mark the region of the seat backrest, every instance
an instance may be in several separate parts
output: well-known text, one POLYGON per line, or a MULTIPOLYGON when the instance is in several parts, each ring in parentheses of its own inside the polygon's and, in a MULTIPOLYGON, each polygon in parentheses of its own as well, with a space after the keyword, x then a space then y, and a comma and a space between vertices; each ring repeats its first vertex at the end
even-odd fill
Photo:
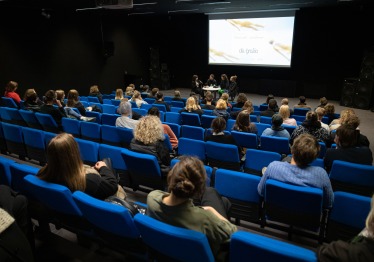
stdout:
POLYGON ((42 129, 42 127, 39 122, 37 118, 35 116, 34 112, 27 110, 20 109, 19 112, 22 117, 29 127, 33 128, 42 129))
POLYGON ((42 127, 45 131, 51 132, 55 132, 55 133, 59 132, 57 123, 56 122, 50 114, 39 113, 37 112, 36 111, 35 116, 42 127))
POLYGON ((81 122, 78 120, 64 117, 61 122, 62 124, 63 131, 67 133, 71 134, 74 136, 79 138, 80 136, 80 126, 81 122))
POLYGON ((96 103, 100 103, 100 99, 99 101, 98 97, 91 96, 87 96, 88 102, 96 103))
POLYGON ((289 154, 290 150, 289 145, 289 139, 284 137, 266 136, 262 135, 260 139, 261 139, 261 150, 276 152, 282 154, 289 154))
POLYGON ((334 191, 341 191, 348 192, 360 195, 371 196, 374 192, 374 166, 351 163, 339 160, 334 160, 333 164, 329 175, 332 185, 334 191))
POLYGON ((200 120, 200 116, 198 114, 192 113, 182 112, 181 115, 181 123, 184 125, 197 126, 201 126, 200 120))
POLYGON ((119 130, 117 127, 113 126, 106 125, 102 125, 101 128, 101 139, 102 143, 117 146, 121 146, 121 141, 118 130, 119 130))
POLYGON ((103 113, 101 116, 101 123, 102 125, 106 125, 115 126, 116 121, 119 116, 120 118, 120 115, 112 114, 103 113))
POLYGON ((111 99, 111 104, 115 106, 119 106, 121 102, 121 100, 115 99, 111 99))
POLYGON ((122 152, 123 148, 115 146, 100 144, 99 147, 99 159, 110 158, 112 163, 112 168, 114 168, 117 172, 117 173, 126 171, 127 169, 126 165, 121 155, 121 150, 122 152))
POLYGON ((251 148, 256 149, 258 146, 258 140, 257 135, 252 133, 240 132, 232 130, 231 133, 235 140, 237 145, 241 146, 248 149, 249 148, 251 148))
POLYGON ((96 123, 90 122, 86 122, 82 121, 80 126, 81 126, 80 132, 81 136, 83 139, 87 139, 96 142, 100 142, 101 134, 101 125, 96 123))
POLYGON ((258 131, 258 136, 261 136, 263 132, 266 128, 271 128, 271 125, 269 124, 259 123, 255 123, 256 126, 258 131))
POLYGON ((79 139, 77 138, 75 139, 78 144, 81 157, 84 163, 90 165, 95 165, 98 160, 98 155, 99 145, 98 143, 82 139, 79 139))
POLYGON ((157 107, 161 113, 161 110, 163 112, 167 112, 166 107, 164 104, 160 104, 154 103, 153 102, 152 107, 157 107))
POLYGON ((102 109, 103 111, 101 112, 108 114, 116 114, 116 108, 117 110, 116 106, 109 104, 102 104, 102 109))
POLYGON ((172 112, 166 112, 165 115, 165 122, 175 123, 176 124, 180 125, 181 123, 181 117, 180 113, 172 112))
POLYGON ((5 107, 9 107, 18 109, 18 107, 14 100, 11 98, 5 97, 1 97, 2 103, 3 106, 5 107))
POLYGON ((204 135, 205 131, 204 128, 196 126, 184 125, 182 125, 181 128, 181 137, 183 137, 198 140, 204 140, 204 135))
POLYGON ((233 128, 233 127, 235 124, 236 120, 232 119, 228 119, 226 123, 226 130, 231 132, 233 128))
POLYGON ((293 115, 289 118, 293 118, 298 122, 302 122, 306 119, 305 115, 297 115, 295 114, 293 115))
POLYGON ((240 162, 238 148, 236 145, 218 143, 210 141, 207 141, 205 145, 206 150, 206 154, 209 166, 220 168, 224 168, 232 170, 240 170, 240 162))
POLYGON ((323 159, 325 155, 327 149, 326 148, 326 144, 323 142, 319 142, 320 148, 320 153, 318 157, 319 158, 323 159))
POLYGON ((5 139, 12 142, 17 143, 22 143, 24 142, 22 132, 22 127, 17 125, 6 123, 3 122, 2 125, 4 136, 5 139))
POLYGON ((205 109, 203 109, 203 115, 205 115, 212 116, 213 114, 213 110, 205 109))
POLYGON ((271 162, 275 161, 279 161, 281 160, 281 156, 279 153, 275 152, 266 151, 253 149, 247 149, 246 153, 246 157, 244 165, 244 170, 246 173, 258 175, 262 175, 261 171, 262 171, 263 167, 267 167, 271 162))
POLYGON ((36 175, 40 169, 40 168, 35 167, 30 165, 17 163, 15 162, 16 163, 11 163, 10 167, 11 175, 12 175, 11 186, 15 191, 24 192, 24 178, 25 176, 30 174, 32 175, 36 175))
POLYGON ((12 178, 10 169, 10 165, 15 162, 14 160, 3 157, 0 157, 0 185, 4 184, 6 185, 11 186, 11 178, 12 178))
POLYGON ((16 108, 4 107, 3 110, 1 117, 4 121, 4 117, 8 116, 9 118, 8 117, 9 122, 15 124, 24 126, 28 126, 27 125, 23 118, 19 112, 20 111, 16 108))
POLYGON ((250 117, 250 121, 254 123, 257 123, 258 122, 258 118, 257 115, 252 115, 251 113, 250 117))
POLYGON ((44 131, 45 147, 47 148, 48 145, 52 138, 53 140, 54 136, 55 138, 57 134, 56 133, 48 132, 44 131))
MULTIPOLYGON (((153 104, 148 103, 148 104, 145 104, 145 103, 141 104, 141 107, 139 108, 146 110, 148 112, 148 110, 153 107, 153 104)), ((135 103, 135 107, 134 108, 137 108, 136 103, 135 102, 132 102, 132 105, 134 105, 133 103, 135 103)))
POLYGON ((144 102, 145 100, 148 104, 152 104, 157 100, 155 98, 144 98, 144 102))
POLYGON ((132 111, 137 113, 143 116, 146 116, 147 115, 147 111, 144 109, 137 108, 133 108, 132 111))
POLYGON ((86 116, 89 117, 94 117, 96 118, 95 122, 99 124, 101 124, 101 116, 102 114, 98 112, 92 111, 86 111, 86 116))
POLYGON ((73 199, 71 191, 67 187, 60 185, 46 182, 33 175, 28 175, 24 177, 24 181, 25 189, 30 197, 31 196, 50 209, 67 215, 82 217, 82 214, 80 210, 73 199))
POLYGON ((321 219, 323 198, 323 194, 322 189, 303 186, 297 186, 270 179, 266 181, 264 198, 265 204, 265 213, 270 219, 291 225, 302 226, 319 227, 321 219))
POLYGON ((180 137, 181 131, 181 126, 178 124, 177 124, 170 122, 163 122, 163 124, 165 124, 169 126, 176 136, 178 138, 180 137))
POLYGON ((294 113, 292 114, 302 116, 306 116, 307 112, 311 110, 308 108, 294 108, 294 113))
POLYGON ((243 261, 243 258, 250 258, 250 260, 255 262, 266 261, 289 262, 299 262, 303 261, 308 262, 317 262, 317 257, 315 252, 298 246, 257 234, 242 231, 238 231, 231 236, 230 249, 230 261, 236 262, 237 261, 243 261))
POLYGON ((192 139, 182 137, 179 139, 178 148, 178 155, 189 155, 198 157, 200 160, 205 161, 206 157, 205 150, 205 143, 204 141, 192 139))
POLYGON ((185 106, 183 101, 171 101, 171 106, 175 107, 182 108, 185 106))
POLYGON ((92 197, 80 191, 73 192, 73 198, 75 202, 83 214, 84 217, 92 224, 99 229, 121 237, 138 239, 140 237, 140 233, 135 225, 134 221, 129 212, 125 207, 111 203, 100 200, 92 197))
POLYGON ((207 239, 203 233, 173 226, 164 223, 145 215, 137 214, 135 217, 135 222, 145 243, 154 250, 162 254, 175 260, 182 261, 215 261, 207 239))
POLYGON ((203 128, 210 128, 211 126, 212 121, 216 118, 216 116, 208 115, 203 114, 201 118, 201 124, 203 128))
POLYGON ((284 127, 284 129, 285 129, 289 132, 290 136, 291 136, 293 132, 296 128, 296 126, 289 125, 283 124, 282 123, 282 127, 284 127))
POLYGON ((120 137, 121 145, 122 146, 128 148, 131 142, 131 141, 134 137, 133 131, 132 129, 117 127, 117 131, 120 137))
POLYGON ((269 124, 271 125, 272 123, 272 117, 262 116, 260 116, 260 123, 269 124))

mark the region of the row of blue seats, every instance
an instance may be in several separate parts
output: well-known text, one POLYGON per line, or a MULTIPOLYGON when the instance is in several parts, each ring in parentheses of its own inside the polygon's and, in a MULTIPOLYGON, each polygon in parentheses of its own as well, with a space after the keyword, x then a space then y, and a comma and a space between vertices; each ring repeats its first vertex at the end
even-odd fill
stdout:
MULTIPOLYGON (((102 231, 128 239, 139 240, 140 235, 146 244, 167 256, 185 261, 190 261, 191 255, 182 256, 186 250, 184 244, 181 252, 174 252, 181 247, 181 241, 186 238, 192 241, 205 242, 203 250, 199 248, 190 253, 199 254, 200 259, 205 252, 211 258, 207 261, 214 261, 205 237, 203 234, 170 226, 140 214, 133 219, 126 208, 95 199, 81 192, 71 193, 66 187, 42 181, 34 176, 36 170, 21 168, 22 164, 14 163, 8 159, 0 158, 0 166, 2 170, 9 170, 13 178, 25 173, 20 191, 29 197, 33 197, 49 208, 57 212, 86 219, 98 234, 102 236, 102 231), (165 232, 170 232, 166 238, 165 232), (160 245, 161 235, 163 240, 160 245), (196 236, 201 240, 197 241, 196 236)), ((295 187, 275 181, 269 180, 266 186, 265 207, 267 216, 262 216, 266 221, 270 217, 274 222, 279 219, 272 209, 279 211, 276 207, 284 208, 284 202, 293 215, 280 220, 284 223, 295 223, 300 226, 300 222, 305 221, 306 212, 309 217, 313 206, 319 206, 313 215, 320 227, 322 191, 318 189, 312 189, 305 187, 295 187), (294 214, 305 215, 303 220, 294 214)), ((358 233, 364 226, 366 216, 370 209, 370 198, 355 195, 343 192, 335 192, 335 202, 330 216, 327 230, 328 240, 339 238, 347 239, 358 233), (352 207, 356 209, 352 213, 352 207)), ((292 260, 290 249, 302 256, 307 256, 314 261, 314 253, 282 242, 239 231, 232 236, 231 249, 231 261, 242 261, 243 257, 252 255, 251 259, 262 261, 265 257, 285 257, 292 260), (258 255, 254 249, 263 249, 258 255)), ((257 192, 257 186, 260 178, 237 172, 220 169, 216 171, 215 186, 218 191, 232 201, 234 217, 238 203, 247 202, 250 216, 259 218, 255 208, 259 209, 259 198, 257 192)))

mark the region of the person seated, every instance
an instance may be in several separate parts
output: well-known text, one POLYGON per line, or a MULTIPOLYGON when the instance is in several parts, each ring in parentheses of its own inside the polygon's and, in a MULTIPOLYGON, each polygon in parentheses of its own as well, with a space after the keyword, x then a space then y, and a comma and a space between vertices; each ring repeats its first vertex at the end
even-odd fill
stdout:
POLYGON ((227 111, 227 106, 226 102, 222 99, 219 99, 216 104, 216 106, 212 113, 214 115, 220 117, 222 117, 227 121, 230 116, 230 115, 227 111))
POLYGON ((156 102, 155 100, 154 104, 161 104, 165 105, 167 113, 168 112, 170 112, 170 105, 166 102, 164 100, 164 96, 162 92, 158 92, 156 95, 156 102))
POLYGON ((274 114, 272 117, 272 124, 271 128, 267 128, 263 131, 262 135, 265 136, 269 136, 284 137, 289 139, 290 137, 290 135, 288 131, 282 127, 283 121, 282 116, 279 114, 274 114))
POLYGON ((243 93, 239 93, 237 98, 237 102, 235 106, 237 108, 242 108, 244 105, 247 100, 248 102, 248 100, 247 96, 243 93))
POLYGON ((322 127, 328 132, 330 132, 330 129, 328 125, 322 122, 322 118, 324 117, 325 113, 325 109, 322 107, 317 107, 315 111, 317 115, 318 119, 318 120, 321 124, 321 128, 322 127))
POLYGON ((134 129, 140 121, 132 119, 132 106, 130 102, 126 99, 126 100, 121 101, 117 111, 121 116, 116 119, 115 126, 117 127, 121 127, 125 128, 134 129))
POLYGON ((55 89, 56 95, 56 99, 60 101, 63 107, 67 106, 66 105, 64 100, 65 98, 65 94, 64 90, 60 89, 56 90, 55 89))
POLYGON ((240 111, 234 111, 230 112, 230 116, 232 119, 236 119, 240 112, 244 111, 248 111, 251 114, 253 114, 254 110, 252 102, 249 100, 247 100, 244 104, 240 111))
POLYGON ((312 111, 308 111, 306 115, 306 120, 292 132, 290 139, 290 143, 292 146, 293 141, 299 136, 306 133, 311 135, 315 137, 319 142, 323 142, 329 147, 331 143, 329 133, 321 126, 321 122, 318 119, 316 112, 312 111))
POLYGON ((225 261, 227 253, 220 247, 228 245, 232 234, 237 231, 237 227, 228 220, 228 215, 231 204, 226 198, 222 198, 214 188, 206 187, 206 183, 207 175, 203 164, 199 159, 189 156, 182 156, 169 173, 167 178, 168 186, 168 193, 158 190, 153 191, 147 195, 147 215, 162 222, 175 226, 197 231, 206 235, 216 261, 225 261))
POLYGON ((293 109, 289 107, 289 102, 288 98, 285 98, 281 100, 281 105, 287 105, 289 108, 289 114, 290 116, 293 115, 294 111, 293 109))
POLYGON ((66 186, 68 188, 73 192, 78 190, 98 199, 104 200, 108 197, 116 194, 119 189, 117 179, 110 168, 102 161, 98 161, 93 168, 85 166, 82 161, 78 145, 73 136, 66 133, 61 133, 52 139, 48 145, 47 150, 47 164, 38 171, 37 175, 41 180, 66 186))
POLYGON ((16 91, 18 87, 18 83, 14 81, 9 81, 11 82, 8 82, 5 88, 4 98, 5 97, 12 98, 18 107, 20 106, 21 99, 19 95, 16 92, 16 91))
POLYGON ((152 88, 150 95, 149 93, 147 97, 148 98, 152 98, 156 99, 156 95, 159 91, 160 90, 156 87, 152 88))
POLYGON ((330 124, 335 118, 336 120, 335 111, 335 106, 333 104, 329 103, 324 106, 325 112, 325 114, 328 118, 328 124, 330 124))
POLYGON ((194 96, 190 96, 187 100, 186 102, 186 106, 178 112, 181 112, 179 113, 185 112, 198 114, 200 117, 203 113, 203 112, 199 107, 196 102, 196 100, 194 96))
POLYGON ((140 108, 142 104, 148 104, 147 102, 143 100, 139 91, 135 90, 133 95, 131 99, 128 101, 133 102, 135 102, 138 108, 140 108))
POLYGON ((181 96, 181 94, 179 90, 175 90, 174 93, 174 97, 171 99, 174 101, 180 101, 184 102, 184 101, 181 96))
MULTIPOLYGON (((174 132, 173 131, 170 127, 170 126, 166 124, 162 124, 164 132, 164 134, 166 134, 169 136, 170 142, 172 146, 173 149, 176 149, 178 146, 178 139, 174 132)), ((159 119, 160 117, 160 112, 158 108, 157 107, 153 107, 148 110, 148 115, 150 115, 157 116, 159 119)))
POLYGON ((316 110, 319 106, 320 107, 324 108, 328 103, 328 101, 326 97, 322 97, 321 99, 320 97, 320 103, 316 108, 316 110))
POLYGON ((277 106, 277 101, 274 99, 270 99, 269 101, 267 110, 263 111, 260 112, 261 117, 262 116, 266 116, 271 117, 275 114, 277 113, 278 105, 277 106))
POLYGON ((236 145, 236 141, 235 140, 231 134, 225 134, 224 132, 226 128, 226 120, 222 117, 217 117, 212 121, 211 126, 211 128, 213 132, 212 134, 208 135, 205 137, 205 141, 210 141, 219 143, 236 145))
POLYGON ((191 88, 191 94, 192 92, 199 95, 204 96, 204 93, 202 87, 203 84, 199 79, 197 75, 193 75, 192 77, 191 88))
POLYGON ((213 103, 213 95, 208 91, 205 96, 205 101, 202 102, 203 106, 201 107, 202 109, 213 110, 216 108, 214 104, 213 103))
POLYGON ((310 110, 311 110, 311 107, 310 106, 306 104, 306 100, 305 96, 300 96, 299 99, 299 103, 295 105, 294 104, 294 108, 306 108, 310 110))
POLYGON ((70 89, 67 96, 67 105, 68 107, 77 108, 81 116, 86 116, 86 110, 82 103, 79 100, 79 94, 77 90, 73 89, 70 89))
POLYGON ((273 94, 268 94, 268 95, 264 104, 267 104, 268 105, 270 100, 272 99, 276 99, 275 98, 273 94))
POLYGON ((250 122, 250 110, 242 110, 238 115, 236 119, 236 121, 233 127, 234 132, 235 131, 242 132, 253 133, 257 135, 258 131, 256 124, 250 122))
POLYGON ((102 104, 103 102, 102 95, 99 90, 99 87, 96 85, 94 85, 90 87, 90 89, 89 96, 93 97, 97 97, 98 98, 100 103, 102 104))
POLYGON ((209 86, 214 87, 217 85, 217 80, 216 82, 214 74, 210 74, 209 78, 208 79, 205 84, 205 86, 209 86))
POLYGON ((308 134, 303 134, 296 138, 291 148, 292 157, 291 159, 291 163, 278 161, 272 161, 266 169, 262 177, 258 186, 258 192, 260 196, 264 197, 265 185, 267 180, 270 179, 276 180, 281 182, 298 186, 304 186, 323 189, 323 208, 332 208, 334 196, 330 180, 327 173, 323 168, 309 165, 319 156, 320 146, 316 138, 308 134))
POLYGON ((124 98, 123 94, 123 90, 121 88, 117 88, 119 89, 116 89, 115 98, 115 100, 122 100, 124 98))
POLYGON ((221 99, 223 99, 226 103, 228 108, 232 109, 232 106, 230 102, 229 104, 229 94, 227 93, 223 93, 220 98, 221 99))
POLYGON ((131 96, 131 98, 134 94, 134 90, 135 91, 133 87, 131 86, 127 86, 125 91, 125 95, 127 96, 131 96))
POLYGON ((336 148, 331 148, 327 149, 324 159, 325 168, 327 172, 330 172, 332 165, 334 160, 340 160, 353 163, 369 165, 372 165, 373 160, 372 153, 369 147, 363 146, 362 147, 358 146, 359 132, 356 128, 359 122, 358 116, 352 116, 350 122, 346 124, 342 124, 336 131, 336 134, 334 140, 337 146, 336 148))
POLYGON ((228 78, 226 74, 222 74, 221 77, 220 87, 222 91, 223 92, 227 92, 229 88, 230 83, 229 82, 228 78))
POLYGON ((171 160, 169 150, 164 141, 165 139, 163 128, 160 119, 155 116, 149 115, 140 119, 138 124, 134 130, 134 137, 130 144, 130 149, 136 152, 148 154, 156 156, 161 169, 162 173, 165 177, 170 169, 170 164, 171 160))
POLYGON ((322 262, 343 261, 350 261, 361 262, 374 261, 374 194, 371 199, 371 208, 368 215, 366 219, 365 228, 355 237, 351 240, 347 242, 340 240, 334 241, 328 244, 322 245, 316 250, 318 261, 322 262))
POLYGON ((145 94, 148 95, 149 93, 149 85, 142 85, 140 86, 141 94, 145 94))
POLYGON ((349 109, 344 109, 341 111, 340 118, 336 119, 333 120, 329 125, 330 131, 336 130, 340 125, 353 115, 356 115, 355 111, 353 109, 347 108, 349 109))
POLYGON ((56 94, 54 90, 50 90, 45 93, 44 99, 44 103, 40 108, 40 113, 48 114, 52 116, 58 126, 61 131, 62 129, 62 124, 61 122, 63 117, 67 117, 66 113, 60 101, 56 99, 56 94), (57 104, 57 108, 53 106, 57 104))
POLYGON ((279 109, 279 114, 282 118, 283 120, 283 124, 294 126, 297 126, 297 123, 295 119, 294 118, 290 118, 290 111, 288 105, 282 105, 279 109))
POLYGON ((39 98, 36 93, 35 89, 27 89, 24 95, 24 103, 23 105, 24 109, 29 110, 34 112, 38 112, 40 111, 40 107, 44 104, 43 103, 39 98))

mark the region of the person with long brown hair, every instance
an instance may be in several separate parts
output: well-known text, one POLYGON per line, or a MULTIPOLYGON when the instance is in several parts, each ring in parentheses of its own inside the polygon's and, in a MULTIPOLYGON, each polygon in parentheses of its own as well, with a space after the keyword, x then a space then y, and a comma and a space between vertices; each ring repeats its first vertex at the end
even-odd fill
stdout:
POLYGON ((251 133, 257 134, 258 133, 257 126, 253 123, 251 123, 250 118, 250 111, 246 110, 242 110, 238 115, 236 119, 236 121, 233 127, 234 132, 235 131, 251 133))
POLYGON ((77 142, 72 135, 65 133, 61 133, 52 139, 48 145, 47 150, 47 164, 39 170, 37 176, 44 181, 63 185, 67 187, 73 192, 79 190, 99 199, 104 199, 117 193, 118 187, 118 183, 116 178, 111 169, 109 169, 103 161, 98 161, 93 168, 98 172, 96 172, 91 169, 86 169, 81 158, 77 142))

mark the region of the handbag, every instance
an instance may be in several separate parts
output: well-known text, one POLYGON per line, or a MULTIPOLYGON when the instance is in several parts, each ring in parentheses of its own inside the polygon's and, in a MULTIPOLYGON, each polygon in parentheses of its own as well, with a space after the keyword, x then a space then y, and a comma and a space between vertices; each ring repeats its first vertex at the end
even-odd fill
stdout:
POLYGON ((139 210, 136 205, 132 202, 127 201, 116 196, 111 196, 107 198, 106 197, 105 201, 108 202, 125 207, 128 210, 132 217, 134 217, 138 212, 139 214, 139 210))

